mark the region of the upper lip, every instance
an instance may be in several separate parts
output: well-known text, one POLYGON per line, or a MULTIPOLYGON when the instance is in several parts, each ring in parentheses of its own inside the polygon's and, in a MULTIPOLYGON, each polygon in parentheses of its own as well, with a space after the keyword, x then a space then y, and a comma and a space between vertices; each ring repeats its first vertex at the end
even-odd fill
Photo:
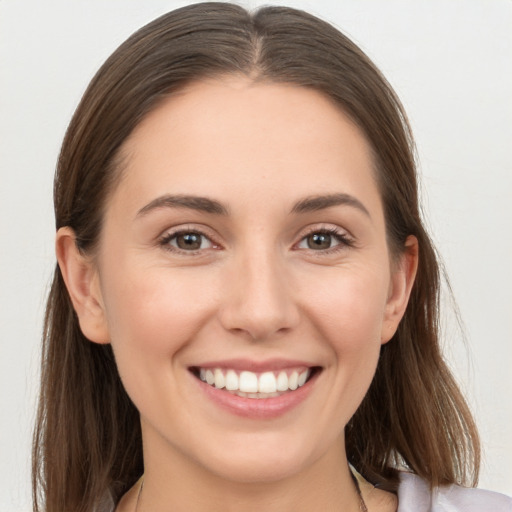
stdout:
POLYGON ((316 367, 319 366, 302 360, 295 360, 278 358, 260 361, 238 358, 236 359, 220 360, 203 362, 191 366, 191 368, 198 368, 211 369, 215 368, 230 369, 241 371, 251 371, 255 373, 262 373, 268 371, 278 371, 288 369, 305 367, 306 368, 316 367))

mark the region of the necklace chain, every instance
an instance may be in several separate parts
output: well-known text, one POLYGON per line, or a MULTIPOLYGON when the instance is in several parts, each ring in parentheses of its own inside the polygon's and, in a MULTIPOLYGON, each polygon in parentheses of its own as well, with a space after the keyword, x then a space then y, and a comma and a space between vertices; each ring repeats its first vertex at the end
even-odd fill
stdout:
POLYGON ((356 488, 359 498, 360 501, 359 506, 360 512, 368 512, 368 509, 362 495, 362 492, 357 477, 350 471, 351 475, 355 484, 356 488))
POLYGON ((142 492, 142 491, 144 484, 144 474, 141 478, 141 482, 137 496, 135 510, 134 512, 138 512, 139 503, 142 492))
MULTIPOLYGON (((353 478, 360 501, 359 506, 360 512, 368 512, 368 509, 364 500, 362 494, 359 484, 355 476, 351 472, 353 478)), ((144 484, 144 476, 142 476, 137 496, 135 510, 134 512, 139 512, 138 508, 144 484)))

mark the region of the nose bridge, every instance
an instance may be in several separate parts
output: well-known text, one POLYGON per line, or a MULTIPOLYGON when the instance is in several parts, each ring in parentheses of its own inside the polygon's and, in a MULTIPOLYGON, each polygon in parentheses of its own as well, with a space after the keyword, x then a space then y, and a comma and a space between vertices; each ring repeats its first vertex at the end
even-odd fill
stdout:
POLYGON ((226 329, 238 331, 244 331, 254 339, 265 339, 279 332, 285 331, 295 326, 298 321, 298 313, 294 299, 290 293, 289 276, 278 250, 268 245, 260 244, 256 247, 250 245, 238 253, 234 260, 232 269, 234 273, 228 276, 229 281, 228 285, 230 293, 226 294, 226 300, 223 311, 223 322, 226 329))

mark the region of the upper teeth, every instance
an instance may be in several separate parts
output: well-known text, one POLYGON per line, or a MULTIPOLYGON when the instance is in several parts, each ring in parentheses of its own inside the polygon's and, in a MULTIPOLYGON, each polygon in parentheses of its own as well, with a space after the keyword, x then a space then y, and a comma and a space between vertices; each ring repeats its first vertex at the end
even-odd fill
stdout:
POLYGON ((238 373, 232 369, 226 370, 218 368, 210 369, 201 368, 199 372, 200 379, 208 384, 220 389, 225 388, 230 391, 239 391, 247 393, 269 393, 282 392, 290 390, 294 390, 304 385, 310 373, 310 369, 289 371, 271 372, 271 371, 258 374, 250 371, 242 371, 238 373))

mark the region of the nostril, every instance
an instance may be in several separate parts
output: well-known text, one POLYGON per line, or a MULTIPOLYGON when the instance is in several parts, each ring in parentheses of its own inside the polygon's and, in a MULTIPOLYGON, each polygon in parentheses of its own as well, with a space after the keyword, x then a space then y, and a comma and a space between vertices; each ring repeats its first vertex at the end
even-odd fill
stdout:
POLYGON ((263 264, 255 268, 255 264, 248 262, 246 267, 239 271, 239 278, 233 282, 232 294, 228 296, 219 311, 219 319, 226 330, 239 335, 246 335, 256 341, 265 341, 277 335, 283 335, 296 327, 300 321, 300 314, 293 298, 293 294, 288 293, 286 284, 280 283, 284 276, 274 275, 274 271, 262 270, 263 264))

